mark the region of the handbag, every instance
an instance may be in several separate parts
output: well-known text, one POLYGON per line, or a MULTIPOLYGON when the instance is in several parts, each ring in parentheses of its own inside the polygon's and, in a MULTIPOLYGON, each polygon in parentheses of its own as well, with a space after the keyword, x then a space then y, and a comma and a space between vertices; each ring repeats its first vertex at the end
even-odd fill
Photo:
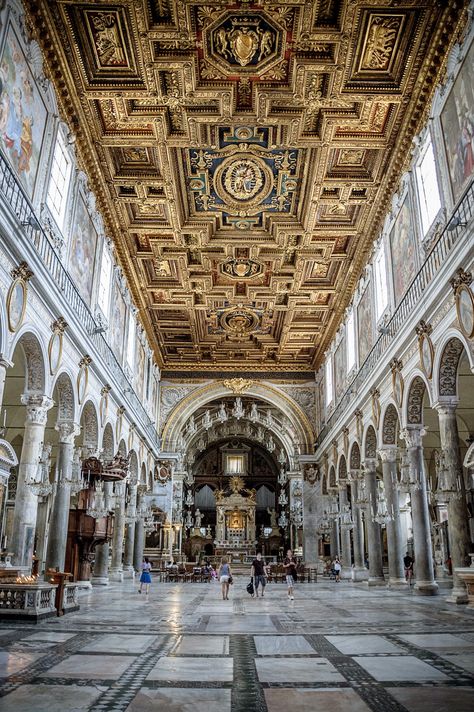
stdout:
POLYGON ((232 575, 230 575, 228 580, 228 584, 230 585, 233 584, 233 579, 232 575))
POLYGON ((253 581, 252 578, 246 588, 247 592, 252 596, 254 595, 254 588, 253 581))

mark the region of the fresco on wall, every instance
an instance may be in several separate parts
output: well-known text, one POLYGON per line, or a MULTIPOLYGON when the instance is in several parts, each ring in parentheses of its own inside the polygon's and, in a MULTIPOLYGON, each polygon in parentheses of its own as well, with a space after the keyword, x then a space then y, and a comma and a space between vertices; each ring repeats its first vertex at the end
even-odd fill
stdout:
POLYGON ((362 364, 372 347, 374 342, 373 333, 373 319, 371 293, 371 289, 369 284, 362 297, 357 308, 358 332, 359 362, 362 364))
POLYGON ((118 361, 121 362, 123 357, 124 349, 125 319, 126 317, 126 305, 117 282, 115 279, 113 289, 113 296, 111 309, 109 333, 110 333, 110 345, 116 356, 118 361))
POLYGON ((0 62, 0 127, 1 145, 11 165, 30 198, 33 196, 47 118, 47 111, 35 83, 24 54, 11 24, 6 37, 0 62))
POLYGON ((335 351, 334 360, 335 386, 336 400, 339 400, 344 391, 346 372, 346 358, 345 341, 343 338, 335 351))
POLYGON ((474 42, 468 52, 441 114, 441 120, 444 137, 451 183, 455 202, 458 201, 474 173, 474 86, 473 82, 474 68, 474 42))
POLYGON ((396 219, 390 234, 390 245, 395 302, 398 305, 417 272, 416 245, 413 225, 411 219, 408 195, 404 201, 396 219))
POLYGON ((142 398, 143 392, 144 377, 145 367, 145 352, 143 347, 137 340, 136 368, 135 379, 135 389, 137 394, 142 398))
POLYGON ((90 305, 92 292, 97 242, 97 234, 94 226, 89 214, 83 198, 79 193, 77 204, 72 237, 71 241, 69 261, 69 271, 82 298, 90 305))

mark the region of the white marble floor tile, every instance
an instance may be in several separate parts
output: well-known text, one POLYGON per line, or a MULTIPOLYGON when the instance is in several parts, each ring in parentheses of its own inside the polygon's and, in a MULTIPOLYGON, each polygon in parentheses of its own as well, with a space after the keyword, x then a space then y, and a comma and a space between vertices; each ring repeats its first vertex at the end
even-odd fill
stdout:
POLYGON ((253 634, 257 631, 262 632, 276 633, 276 628, 269 616, 263 615, 250 614, 243 616, 224 615, 220 616, 214 615, 210 617, 207 627, 207 632, 243 633, 253 634))
POLYGON ((404 687, 402 688, 388 688, 388 692, 410 712, 471 712, 474 708, 474 689, 460 688, 416 688, 404 687))
POLYGON ((349 712, 369 712, 370 709, 357 694, 354 690, 346 689, 295 689, 281 688, 279 689, 265 689, 265 696, 268 712, 349 712))
POLYGON ((64 633, 52 631, 48 631, 44 630, 33 634, 26 637, 25 640, 30 641, 42 641, 55 642, 59 643, 67 641, 76 635, 75 633, 64 633))
POLYGON ((279 683, 294 683, 303 682, 307 683, 324 682, 343 682, 344 678, 328 660, 321 658, 259 658, 255 660, 259 680, 262 682, 279 683))
POLYGON ((370 653, 400 653, 402 649, 378 635, 339 635, 337 636, 325 636, 328 641, 344 654, 352 655, 370 653))
POLYGON ((0 677, 7 677, 30 665, 44 655, 44 652, 20 652, 14 651, 12 652, 0 651, 0 677))
POLYGON ((469 642, 458 636, 447 633, 434 633, 432 634, 403 634, 399 636, 402 640, 433 652, 444 650, 442 651, 470 650, 474 651, 474 642, 469 642))
POLYGON ((182 657, 164 657, 159 659, 146 680, 180 682, 178 681, 195 682, 211 681, 222 682, 229 682, 233 680, 233 660, 229 658, 218 658, 208 657, 204 658, 182 657))
POLYGON ((145 652, 150 645, 155 640, 156 636, 148 635, 131 635, 110 634, 106 635, 98 635, 96 640, 85 645, 79 650, 86 652, 126 653, 135 654, 145 652))
POLYGON ((88 710, 96 701, 106 688, 101 689, 96 687, 92 687, 72 685, 65 686, 47 685, 28 685, 22 686, 6 696, 1 698, 0 709, 4 712, 80 712, 88 710))
POLYGON ((72 655, 67 658, 46 672, 45 675, 49 677, 108 680, 118 679, 136 659, 134 656, 92 655, 72 655))
POLYGON ((231 712, 231 689, 226 689, 160 688, 154 689, 142 688, 127 708, 126 712, 231 712))
POLYGON ((391 656, 389 657, 354 657, 354 660, 365 669, 378 681, 411 681, 415 682, 428 681, 448 681, 449 677, 432 666, 412 656, 391 656))
POLYGON ((275 636, 270 635, 266 636, 254 636, 256 648, 259 655, 301 654, 316 654, 316 652, 309 643, 305 640, 303 636, 294 635, 283 636, 285 635, 275 636))
POLYGON ((469 673, 474 674, 474 656, 473 652, 469 651, 470 652, 458 653, 444 653, 439 656, 441 657, 457 666, 461 667, 469 673))
POLYGON ((178 655, 229 655, 229 638, 226 636, 214 636, 208 635, 188 636, 184 635, 180 641, 177 647, 173 652, 178 655))

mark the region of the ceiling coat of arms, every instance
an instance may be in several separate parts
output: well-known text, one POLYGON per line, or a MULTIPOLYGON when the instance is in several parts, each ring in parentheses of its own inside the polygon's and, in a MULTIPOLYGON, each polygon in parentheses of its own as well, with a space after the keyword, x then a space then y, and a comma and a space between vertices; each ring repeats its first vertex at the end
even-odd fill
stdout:
POLYGON ((231 64, 237 64, 243 67, 257 65, 264 59, 272 55, 277 41, 277 34, 272 26, 261 17, 245 15, 235 15, 228 18, 211 32, 211 39, 215 52, 231 64))

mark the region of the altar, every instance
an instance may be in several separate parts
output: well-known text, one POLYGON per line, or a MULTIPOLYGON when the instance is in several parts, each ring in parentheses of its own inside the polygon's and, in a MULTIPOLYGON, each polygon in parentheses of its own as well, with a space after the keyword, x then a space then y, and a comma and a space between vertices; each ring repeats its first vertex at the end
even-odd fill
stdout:
POLYGON ((217 550, 229 550, 244 556, 255 550, 256 540, 256 526, 255 522, 256 506, 256 491, 245 489, 243 477, 230 477, 228 489, 216 491, 216 536, 214 544, 217 550))

